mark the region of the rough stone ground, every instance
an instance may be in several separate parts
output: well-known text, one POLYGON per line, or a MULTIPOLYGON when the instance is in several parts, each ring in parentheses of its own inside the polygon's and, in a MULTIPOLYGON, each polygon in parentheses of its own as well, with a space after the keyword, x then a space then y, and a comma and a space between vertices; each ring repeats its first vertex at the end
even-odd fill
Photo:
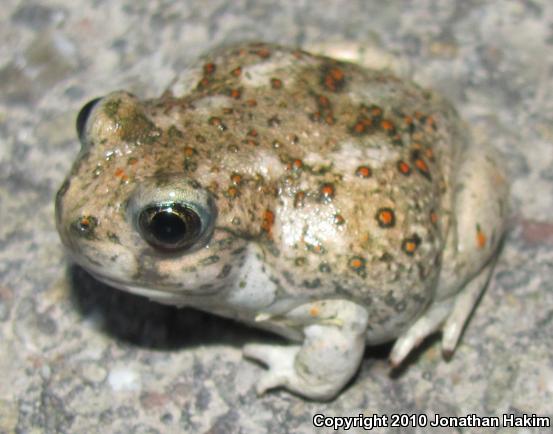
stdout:
MULTIPOLYGON (((553 417, 553 8, 550 0, 490 1, 282 1, 208 1, 2 0, 0 20, 0 433, 39 433, 314 433, 311 421, 314 414, 338 415, 420 413, 429 416, 501 415, 506 412, 553 417), (74 116, 85 101, 120 87, 144 96, 156 96, 192 58, 223 41, 257 39, 303 45, 331 40, 370 41, 407 61, 414 78, 449 95, 472 126, 478 139, 490 141, 504 153, 507 170, 512 180, 513 222, 493 279, 467 329, 461 346, 450 363, 441 359, 438 339, 427 342, 402 371, 390 376, 384 347, 368 351, 356 380, 333 403, 310 403, 281 391, 257 398, 253 389, 261 367, 241 359, 240 346, 249 341, 276 339, 239 325, 196 312, 159 306, 103 286, 78 269, 68 268, 53 222, 53 197, 79 148, 74 131, 74 116)), ((428 428, 383 428, 380 432, 427 432, 428 428)), ((484 432, 474 428, 457 432, 484 432)))

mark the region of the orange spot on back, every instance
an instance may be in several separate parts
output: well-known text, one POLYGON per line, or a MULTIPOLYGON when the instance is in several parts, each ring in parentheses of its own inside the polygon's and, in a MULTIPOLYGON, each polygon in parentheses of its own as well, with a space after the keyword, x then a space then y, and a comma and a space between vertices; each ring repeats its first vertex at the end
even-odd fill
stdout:
POLYGON ((272 227, 274 223, 275 219, 274 213, 270 210, 268 209, 264 211, 262 224, 261 226, 263 230, 269 233, 271 233, 272 227))
POLYGON ((356 173, 356 176, 364 178, 367 178, 371 176, 371 170, 369 167, 365 166, 359 166, 356 170, 355 175, 356 173))
POLYGON ((399 171, 403 174, 405 175, 409 175, 411 171, 410 165, 403 161, 399 161, 397 166, 399 171))
POLYGON ((294 207, 296 208, 300 208, 304 206, 304 201, 306 196, 305 192, 301 191, 300 191, 296 193, 294 197, 294 207))
POLYGON ((395 222, 395 216, 393 210, 389 208, 381 208, 377 213, 376 217, 378 222, 381 227, 388 228, 394 226, 395 222))
POLYGON ((319 111, 316 112, 311 115, 311 119, 314 121, 320 121, 321 116, 321 112, 319 111))
POLYGON ((360 134, 364 132, 365 128, 365 125, 361 122, 357 122, 354 126, 354 130, 355 132, 360 134))
POLYGON ((322 106, 323 107, 327 107, 330 105, 330 101, 329 100, 326 96, 322 95, 319 95, 318 100, 318 104, 322 106))
POLYGON ((483 248, 485 247, 487 242, 487 238, 485 234, 477 224, 476 240, 478 248, 482 249, 483 248))
POLYGON ((277 78, 271 78, 271 87, 274 89, 281 89, 283 86, 283 81, 277 78))
POLYGON ((243 140, 242 143, 253 146, 257 146, 260 144, 255 140, 250 138, 250 139, 243 140))
POLYGON ((236 187, 232 186, 228 188, 227 193, 229 197, 233 198, 237 197, 238 193, 238 189, 236 187))
POLYGON ((421 239, 417 234, 413 234, 413 236, 409 238, 403 240, 402 245, 402 250, 409 256, 413 256, 415 252, 421 243, 421 239))
POLYGON ((336 89, 336 85, 335 82, 330 75, 325 78, 325 83, 326 87, 333 91, 337 90, 336 89))
POLYGON ((407 241, 405 245, 405 247, 406 251, 411 253, 415 251, 416 247, 416 243, 412 241, 407 241))
POLYGON ((394 124, 390 121, 386 119, 383 119, 380 124, 383 129, 387 131, 392 131, 394 128, 394 124))
POLYGON ((391 212, 387 211, 383 211, 380 213, 380 217, 383 223, 388 224, 390 224, 392 221, 393 217, 391 212))
POLYGON ((323 83, 326 88, 332 91, 336 91, 344 85, 345 81, 345 73, 340 68, 336 67, 332 67, 327 70, 324 76, 323 83))
POLYGON ((429 169, 427 165, 424 160, 420 159, 417 159, 415 162, 416 167, 423 172, 428 173, 429 171, 429 169))
POLYGON ((314 244, 311 248, 311 251, 318 254, 322 252, 322 246, 319 244, 315 245, 314 244))
POLYGON ((357 134, 363 134, 369 131, 372 126, 373 122, 372 119, 363 116, 359 116, 356 123, 354 124, 353 128, 353 132, 357 134))
POLYGON ((240 184, 242 180, 242 176, 241 175, 237 173, 233 173, 230 178, 232 182, 236 185, 240 184))
POLYGON ((311 307, 309 311, 310 316, 315 317, 317 317, 318 316, 320 312, 318 307, 314 305, 314 306, 311 307))
POLYGON ((382 109, 380 107, 374 106, 372 106, 370 112, 371 116, 376 117, 378 117, 382 115, 383 113, 382 109))
POLYGON ((359 256, 355 256, 351 258, 350 258, 348 262, 349 267, 360 275, 364 277, 365 269, 365 259, 359 256))
POLYGON ((325 199, 329 199, 333 198, 335 193, 335 189, 333 185, 329 183, 327 183, 322 185, 320 191, 323 196, 325 199))
POLYGON ((203 68, 204 74, 209 75, 213 74, 214 73, 216 69, 216 65, 213 63, 206 63, 203 68))
POLYGON ((336 214, 334 217, 334 223, 339 226, 344 224, 345 222, 345 218, 340 214, 336 214))
POLYGON ((240 99, 241 95, 241 91, 238 89, 231 89, 230 94, 231 97, 235 99, 240 99))
POLYGON ((209 125, 217 127, 220 131, 224 131, 228 128, 226 126, 223 122, 221 118, 217 117, 210 117, 208 120, 209 125))
POLYGON ((425 125, 429 128, 427 129, 435 129, 436 127, 435 119, 431 116, 429 115, 426 119, 425 125))
POLYGON ((343 71, 341 69, 337 68, 332 68, 329 72, 329 74, 333 79, 338 80, 343 80, 345 75, 343 71))
POLYGON ((266 58, 270 57, 271 53, 271 52, 268 48, 262 47, 264 48, 260 48, 254 51, 254 55, 255 54, 262 58, 266 58))

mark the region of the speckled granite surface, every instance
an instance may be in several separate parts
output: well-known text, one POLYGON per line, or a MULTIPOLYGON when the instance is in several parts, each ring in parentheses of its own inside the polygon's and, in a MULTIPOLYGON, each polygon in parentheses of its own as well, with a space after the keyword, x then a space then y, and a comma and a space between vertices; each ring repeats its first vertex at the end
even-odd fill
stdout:
MULTIPOLYGON (((453 416, 522 413, 553 417, 553 48, 553 7, 548 1, 485 1, 350 2, 146 1, 4 1, 0 15, 0 335, 0 433, 120 433, 188 432, 193 433, 307 433, 316 431, 311 424, 314 413, 342 416, 363 414, 424 413, 432 420, 435 414, 453 416), (181 68, 200 53, 226 40, 260 39, 291 44, 308 44, 334 40, 371 41, 403 58, 414 78, 447 94, 473 126, 477 139, 490 141, 503 152, 512 183, 513 222, 492 281, 468 327, 455 357, 449 362, 442 361, 437 340, 428 341, 402 371, 391 376, 385 357, 387 348, 368 350, 357 378, 336 401, 326 404, 311 403, 281 391, 257 398, 253 387, 262 368, 240 358, 243 343, 277 338, 205 314, 156 305, 101 285, 78 268, 69 268, 53 224, 53 197, 79 148, 74 131, 74 115, 88 99, 122 87, 145 97, 159 94, 181 68)), ((426 432, 428 428, 384 428, 380 432, 426 432)), ((457 432, 482 432, 473 427, 457 432)))

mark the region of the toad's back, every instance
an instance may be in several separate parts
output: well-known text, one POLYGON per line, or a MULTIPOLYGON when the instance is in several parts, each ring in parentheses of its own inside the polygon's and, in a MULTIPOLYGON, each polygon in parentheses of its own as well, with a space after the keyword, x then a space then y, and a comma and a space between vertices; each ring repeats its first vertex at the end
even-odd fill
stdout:
POLYGON ((414 304, 421 306, 428 300, 448 224, 445 219, 450 207, 449 186, 455 146, 463 146, 458 119, 453 109, 437 96, 385 72, 364 69, 356 65, 272 45, 252 44, 224 49, 208 57, 175 88, 174 94, 152 103, 180 118, 185 145, 184 162, 171 157, 172 163, 185 168, 189 177, 212 189, 218 198, 219 224, 234 232, 258 239, 264 248, 268 269, 284 292, 319 297, 323 294, 340 294, 374 301, 385 297, 389 306, 402 299, 397 309, 405 308, 405 296, 397 293, 409 289, 414 304))

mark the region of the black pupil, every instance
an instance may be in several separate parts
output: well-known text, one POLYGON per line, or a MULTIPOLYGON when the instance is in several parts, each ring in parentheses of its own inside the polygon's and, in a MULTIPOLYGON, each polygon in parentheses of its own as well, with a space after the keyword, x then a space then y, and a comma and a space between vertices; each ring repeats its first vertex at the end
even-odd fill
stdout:
POLYGON ((139 230, 143 238, 156 249, 172 251, 183 249, 191 246, 198 238, 201 233, 201 222, 200 218, 196 212, 188 207, 175 203, 170 204, 156 205, 149 206, 142 210, 139 217, 139 230))
POLYGON ((155 213, 150 222, 149 229, 151 233, 156 239, 165 244, 171 245, 178 244, 187 235, 187 225, 183 218, 177 214, 174 213, 169 209, 155 213))

